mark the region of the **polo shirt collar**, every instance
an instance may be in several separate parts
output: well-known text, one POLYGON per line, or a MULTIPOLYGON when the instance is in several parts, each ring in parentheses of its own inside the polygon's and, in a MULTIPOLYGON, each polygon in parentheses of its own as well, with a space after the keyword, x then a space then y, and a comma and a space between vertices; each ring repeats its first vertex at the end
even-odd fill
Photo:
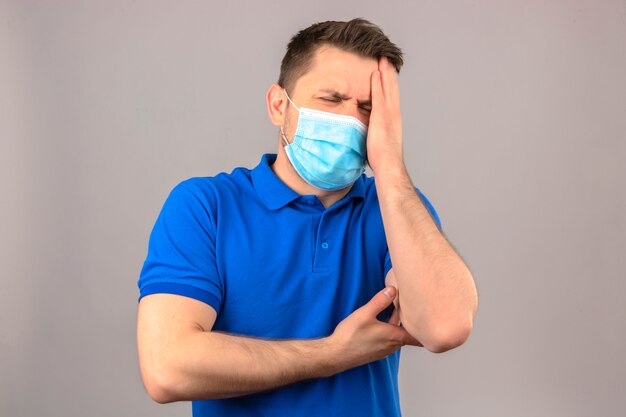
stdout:
POLYGON ((365 182, 364 180, 365 174, 362 174, 355 182, 345 198, 358 199, 365 199, 365 182))
POLYGON ((296 192, 292 190, 280 180, 272 170, 270 165, 274 163, 276 159, 276 154, 264 154, 260 162, 251 172, 252 181, 255 189, 262 200, 270 210, 278 209, 288 204, 292 201, 300 197, 296 192))
MULTIPOLYGON (((275 210, 281 208, 300 197, 300 195, 294 191, 281 181, 272 170, 271 165, 276 161, 277 154, 264 154, 260 162, 251 172, 251 176, 254 187, 258 194, 270 210, 275 210)), ((365 186, 362 174, 356 181, 344 199, 351 198, 358 198, 363 199, 365 196, 365 186)))

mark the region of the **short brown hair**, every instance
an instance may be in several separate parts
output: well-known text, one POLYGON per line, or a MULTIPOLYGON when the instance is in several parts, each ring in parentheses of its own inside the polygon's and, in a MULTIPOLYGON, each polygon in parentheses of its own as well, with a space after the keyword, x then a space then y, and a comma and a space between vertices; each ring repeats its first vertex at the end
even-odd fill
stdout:
POLYGON ((283 58, 278 83, 283 88, 291 89, 298 78, 308 71, 315 51, 322 45, 330 45, 348 52, 352 52, 365 57, 370 57, 378 60, 382 57, 386 57, 395 68, 398 74, 403 63, 403 54, 399 47, 390 41, 378 26, 362 18, 356 18, 347 22, 337 21, 329 21, 316 23, 307 28, 302 30, 292 37, 287 46, 287 50, 283 58))

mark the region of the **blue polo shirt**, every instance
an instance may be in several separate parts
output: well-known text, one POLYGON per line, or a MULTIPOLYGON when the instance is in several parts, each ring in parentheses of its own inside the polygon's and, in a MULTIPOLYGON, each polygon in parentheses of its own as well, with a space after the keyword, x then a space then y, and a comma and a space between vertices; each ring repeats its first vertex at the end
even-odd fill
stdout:
MULTIPOLYGON (((156 293, 169 293, 190 297, 207 303, 218 313, 213 330, 264 338, 281 339, 321 338, 331 334, 339 322, 367 302, 385 286, 385 276, 391 266, 374 180, 363 175, 356 181, 346 196, 326 210, 314 195, 299 195, 284 184, 270 169, 277 155, 267 154, 253 170, 237 168, 228 174, 186 180, 175 187, 167 199, 151 234, 148 253, 139 279, 140 297, 156 293)), ((193 401, 194 416, 399 416, 400 410, 397 379, 399 356, 399 351, 385 358, 330 377, 302 382, 268 392, 223 400, 193 401)), ((417 190, 439 227, 438 216, 429 201, 417 190)))

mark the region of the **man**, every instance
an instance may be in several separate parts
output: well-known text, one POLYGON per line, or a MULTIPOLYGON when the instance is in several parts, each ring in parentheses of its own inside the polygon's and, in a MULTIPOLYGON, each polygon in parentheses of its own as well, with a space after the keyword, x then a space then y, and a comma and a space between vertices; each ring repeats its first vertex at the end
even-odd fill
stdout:
POLYGON ((461 345, 469 335, 477 305, 476 289, 470 272, 439 230, 439 220, 429 201, 413 187, 403 161, 401 119, 396 75, 403 63, 401 51, 374 25, 360 18, 347 22, 325 22, 312 25, 292 38, 282 63, 279 81, 266 93, 269 118, 279 131, 278 155, 266 155, 255 169, 236 168, 232 173, 183 181, 169 195, 151 235, 149 251, 139 282, 141 293, 138 315, 138 350, 143 381, 151 397, 161 403, 192 399, 194 416, 222 415, 237 416, 400 415, 397 379, 400 346, 422 346, 432 352, 442 352, 461 345), (366 162, 372 168, 374 179, 362 174, 366 162))

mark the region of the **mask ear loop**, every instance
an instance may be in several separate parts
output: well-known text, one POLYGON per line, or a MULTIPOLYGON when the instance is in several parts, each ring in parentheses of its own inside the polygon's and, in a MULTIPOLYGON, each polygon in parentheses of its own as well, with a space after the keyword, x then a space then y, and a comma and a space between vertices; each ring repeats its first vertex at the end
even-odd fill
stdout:
POLYGON ((290 97, 285 88, 284 90, 285 94, 291 104, 299 111, 300 111, 300 108, 296 105, 295 104, 290 97))
POLYGON ((281 125, 280 129, 280 133, 286 146, 290 145, 289 144, 288 140, 287 139, 285 134, 284 133, 283 127, 281 125))
MULTIPOLYGON (((295 104, 289 96, 289 95, 284 87, 283 89, 284 91, 286 96, 289 101, 298 111, 299 113, 300 109, 296 104, 295 106, 295 104)), ((281 125, 280 132, 281 134, 286 146, 290 145, 287 139, 282 126, 281 125)))

